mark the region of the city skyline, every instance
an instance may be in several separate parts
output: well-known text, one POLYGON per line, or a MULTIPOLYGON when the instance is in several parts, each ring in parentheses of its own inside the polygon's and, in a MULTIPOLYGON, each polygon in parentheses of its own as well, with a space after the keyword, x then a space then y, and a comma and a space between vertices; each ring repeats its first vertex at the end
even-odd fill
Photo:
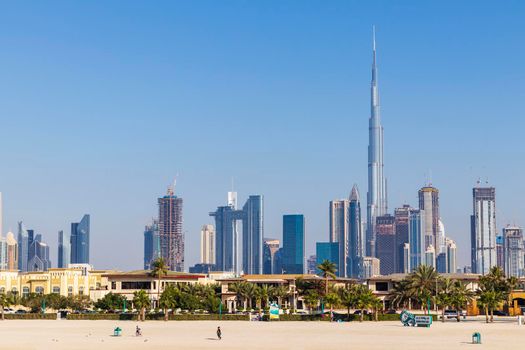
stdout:
MULTIPOLYGON (((283 213, 302 212, 308 222, 306 257, 315 252, 315 242, 326 241, 328 226, 327 202, 347 196, 355 182, 362 191, 362 214, 365 218, 367 119, 369 115, 371 27, 376 24, 381 68, 381 104, 383 108, 390 212, 406 203, 417 208, 417 189, 430 182, 440 190, 440 214, 458 250, 458 266, 469 265, 471 192, 479 177, 498 190, 497 234, 508 224, 524 225, 525 204, 518 200, 525 192, 518 175, 524 170, 517 160, 523 155, 518 131, 525 126, 519 101, 522 94, 524 49, 516 44, 524 33, 518 22, 522 3, 512 10, 481 3, 476 7, 453 3, 417 5, 411 8, 381 2, 371 5, 355 5, 336 2, 330 7, 289 1, 289 6, 257 3, 224 5, 223 9, 208 2, 209 13, 194 7, 161 3, 162 13, 143 4, 123 14, 117 5, 84 4, 67 9, 15 3, 5 7, 10 16, 0 37, 5 53, 0 62, 5 77, 1 92, 5 124, 0 155, 8 167, 0 180, 5 215, 2 235, 15 231, 20 220, 53 243, 59 230, 69 231, 69 223, 81 213, 92 213, 91 262, 98 267, 133 269, 141 267, 142 243, 143 228, 156 209, 154 199, 179 172, 178 194, 185 200, 186 267, 199 262, 199 235, 202 224, 214 223, 207 213, 222 202, 233 175, 238 193, 261 193, 265 199, 265 237, 280 239, 283 213), (126 253, 115 257, 110 248, 126 240, 126 253), (510 129, 493 121, 508 115, 514 126, 510 129), (164 137, 159 128, 175 131, 174 137, 164 137), (234 7, 237 14, 235 21, 226 13, 234 7), (113 198, 119 198, 122 207, 116 208, 113 198), (79 171, 70 172, 73 159, 79 171), (120 14, 119 29, 113 25, 120 14)), ((56 244, 50 244, 52 261, 56 262, 56 244)))

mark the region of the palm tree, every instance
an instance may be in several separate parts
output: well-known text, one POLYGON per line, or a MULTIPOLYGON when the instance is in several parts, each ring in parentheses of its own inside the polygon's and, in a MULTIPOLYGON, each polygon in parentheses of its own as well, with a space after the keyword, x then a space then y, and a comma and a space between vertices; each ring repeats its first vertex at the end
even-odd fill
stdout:
MULTIPOLYGON (((229 291, 236 293, 237 304, 240 308, 242 297, 243 299, 244 294, 245 282, 240 281, 236 281, 229 286, 229 291)), ((244 309, 246 309, 246 306, 244 306, 244 309)))
MULTIPOLYGON (((489 309, 492 313, 494 311, 492 311, 496 306, 497 308, 498 302, 499 302, 497 293, 493 290, 478 290, 478 300, 477 300, 480 307, 484 309, 484 311, 486 318, 486 323, 489 323, 489 309)), ((491 322, 493 322, 493 320, 491 317, 491 322)))
POLYGON ((390 292, 390 296, 392 303, 396 309, 401 306, 406 307, 408 302, 410 309, 410 302, 413 296, 413 291, 409 287, 410 282, 407 278, 402 280, 394 283, 392 291, 390 292))
POLYGON ((265 284, 258 288, 258 297, 261 301, 260 309, 261 308, 263 308, 262 302, 264 299, 265 305, 266 306, 270 305, 269 304, 269 298, 270 296, 273 292, 272 287, 266 284, 265 284))
POLYGON ((325 280, 325 297, 328 293, 328 281, 329 277, 333 279, 337 279, 336 278, 335 272, 337 271, 336 266, 333 262, 330 261, 325 259, 322 263, 317 266, 317 269, 320 270, 322 275, 325 280))
POLYGON ((352 288, 338 288, 337 291, 340 301, 341 305, 345 306, 347 309, 347 319, 349 322, 350 318, 350 309, 354 306, 356 302, 356 298, 355 287, 350 287, 352 288))
POLYGON ((180 293, 178 289, 171 285, 168 285, 164 290, 161 295, 159 301, 159 306, 164 309, 164 317, 165 321, 168 321, 169 317, 169 309, 175 309, 177 306, 177 294, 180 293))
POLYGON ((506 283, 506 290, 507 298, 506 296, 507 311, 509 311, 509 309, 513 303, 511 296, 514 291, 517 287, 519 283, 519 281, 517 277, 513 276, 507 278, 506 283))
POLYGON ((440 307, 442 311, 441 320, 445 323, 445 311, 447 307, 451 304, 451 296, 453 292, 454 286, 454 282, 449 278, 441 279, 439 286, 439 291, 435 298, 435 302, 439 309, 440 307))
POLYGON ((289 295, 289 291, 286 287, 282 286, 277 286, 279 287, 273 288, 272 293, 272 298, 277 298, 277 302, 280 307, 282 304, 282 299, 287 297, 289 295))
POLYGON ((325 298, 326 303, 330 305, 330 321, 332 321, 333 315, 333 309, 334 305, 337 305, 340 301, 339 296, 335 293, 329 293, 325 298))
POLYGON ((319 301, 319 295, 314 291, 309 291, 306 295, 305 294, 304 301, 306 305, 310 311, 311 315, 313 312, 313 308, 318 305, 319 301))
POLYGON ((158 279, 157 300, 158 303, 160 301, 161 283, 161 278, 167 274, 169 268, 164 259, 165 258, 159 257, 152 264, 152 268, 151 275, 157 277, 158 279))
POLYGON ((370 304, 374 312, 374 320, 377 321, 378 321, 378 315, 381 309, 382 311, 383 307, 383 301, 378 298, 374 296, 373 297, 370 304))
POLYGON ((413 294, 417 296, 422 306, 430 313, 429 305, 426 304, 429 302, 431 297, 435 294, 436 286, 439 276, 434 267, 425 265, 421 265, 416 268, 407 278, 409 282, 408 287, 413 294))
POLYGON ((473 300, 475 295, 472 291, 468 289, 466 284, 459 281, 454 281, 454 286, 452 290, 450 303, 456 310, 456 314, 457 322, 460 322, 460 310, 467 307, 468 304, 473 300))
POLYGON ((134 291, 133 303, 135 307, 139 310, 140 310, 138 320, 140 321, 142 316, 142 321, 145 321, 145 312, 146 308, 150 306, 150 300, 147 293, 144 290, 134 291))

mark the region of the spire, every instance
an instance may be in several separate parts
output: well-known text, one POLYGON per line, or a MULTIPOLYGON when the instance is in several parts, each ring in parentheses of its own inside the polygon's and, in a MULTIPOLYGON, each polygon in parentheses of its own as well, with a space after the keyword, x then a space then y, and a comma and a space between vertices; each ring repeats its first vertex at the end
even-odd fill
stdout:
POLYGON ((372 74, 372 83, 375 85, 377 77, 376 58, 376 45, 375 30, 375 26, 373 26, 373 55, 372 74))

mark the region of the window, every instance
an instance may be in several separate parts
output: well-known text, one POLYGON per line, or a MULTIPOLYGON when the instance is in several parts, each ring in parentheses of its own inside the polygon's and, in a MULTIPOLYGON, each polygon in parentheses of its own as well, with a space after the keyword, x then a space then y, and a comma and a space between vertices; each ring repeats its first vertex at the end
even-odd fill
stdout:
POLYGON ((29 287, 23 287, 22 295, 23 297, 27 297, 29 294, 29 287))
POLYGON ((376 282, 376 291, 379 291, 384 292, 388 291, 388 282, 376 282))
POLYGON ((38 294, 44 294, 44 288, 40 286, 38 286, 35 288, 35 292, 38 294))
POLYGON ((56 294, 60 294, 60 287, 56 286, 53 286, 52 289, 52 293, 56 294))
POLYGON ((81 286, 79 288, 79 295, 83 295, 84 293, 84 288, 85 287, 81 286))
POLYGON ((111 289, 113 290, 117 289, 116 284, 116 282, 111 282, 111 289))
POLYGON ((74 287, 70 286, 68 288, 68 296, 73 296, 73 288, 74 287))
POLYGON ((151 288, 151 282, 147 281, 132 281, 128 282, 122 282, 121 285, 121 289, 125 290, 128 289, 134 289, 139 290, 141 289, 146 290, 150 290, 151 288))
POLYGON ((18 293, 18 291, 16 287, 13 287, 11 291, 13 294, 17 295, 18 293))

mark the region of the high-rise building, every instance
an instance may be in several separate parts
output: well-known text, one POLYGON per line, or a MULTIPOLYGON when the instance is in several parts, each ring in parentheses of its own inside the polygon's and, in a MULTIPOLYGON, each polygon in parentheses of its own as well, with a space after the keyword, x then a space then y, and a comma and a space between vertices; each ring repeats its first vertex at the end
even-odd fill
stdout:
POLYGON ((6 238, 3 237, 1 233, 0 234, 0 270, 7 270, 8 263, 7 248, 7 243, 6 238))
POLYGON ((307 260, 307 274, 316 274, 317 258, 317 256, 315 255, 310 255, 307 260))
POLYGON ((215 264, 215 230, 213 225, 203 225, 201 229, 201 238, 200 255, 202 264, 215 264))
MULTIPOLYGON (((264 215, 263 195, 250 195, 243 208, 243 236, 242 248, 243 270, 245 274, 262 274, 263 268, 263 257, 264 215)), ((285 243, 283 239, 283 248, 285 243)))
POLYGON ((386 181, 383 172, 384 168, 383 157, 383 129, 380 116, 380 102, 377 76, 376 53, 375 30, 374 28, 373 41, 373 57, 372 68, 371 91, 371 114, 369 120, 369 135, 368 158, 368 182, 367 205, 366 256, 376 257, 375 250, 376 246, 375 239, 375 235, 376 231, 374 226, 376 223, 376 217, 381 216, 387 213, 387 198, 386 181))
POLYGON ((425 256, 426 251, 424 238, 425 220, 425 214, 424 210, 418 209, 413 209, 409 211, 409 236, 410 258, 410 267, 411 271, 416 269, 421 265, 426 263, 425 256))
POLYGON ((362 280, 365 280, 371 278, 371 277, 380 275, 380 260, 376 258, 370 257, 362 257, 360 259, 358 267, 359 267, 359 274, 358 278, 362 280))
POLYGON ((66 233, 61 229, 58 233, 58 268, 67 268, 70 263, 71 253, 71 236, 66 233))
POLYGON ((335 264, 337 269, 339 269, 339 261, 340 263, 339 254, 340 250, 339 249, 339 244, 336 242, 316 242, 316 265, 314 270, 316 274, 320 274, 320 272, 317 268, 323 261, 327 260, 335 264))
POLYGON ((144 270, 152 270, 152 263, 161 256, 160 253, 160 237, 158 221, 156 220, 152 220, 152 223, 145 226, 144 235, 144 270))
POLYGON ((330 201, 329 214, 329 238, 331 243, 337 243, 339 248, 338 256, 339 260, 337 263, 338 269, 337 276, 342 277, 347 277, 349 274, 347 270, 347 263, 349 262, 351 245, 349 241, 350 239, 350 201, 345 199, 337 200, 330 201))
MULTIPOLYGON (((436 268, 436 255, 435 248, 431 245, 430 245, 426 248, 425 253, 424 260, 424 264, 431 267, 436 268)), ((445 269, 446 271, 446 266, 445 269)))
POLYGON ((208 214, 215 218, 215 262, 217 270, 231 272, 240 273, 239 256, 239 237, 238 222, 243 219, 244 214, 242 210, 237 210, 236 204, 238 195, 234 192, 228 192, 228 205, 218 207, 216 211, 208 214))
MULTIPOLYGON (((431 245, 434 247, 436 254, 440 252, 441 247, 438 246, 439 218, 439 193, 438 189, 429 185, 422 188, 418 191, 419 203, 419 209, 423 210, 425 215, 424 238, 425 250, 431 245)), ((435 267, 435 263, 431 265, 435 267)))
POLYGON ((437 255, 436 262, 436 271, 439 273, 448 273, 447 258, 447 254, 445 253, 440 253, 437 255))
POLYGON ((34 235, 33 230, 28 230, 29 238, 29 249, 27 266, 29 271, 47 271, 51 266, 51 262, 49 258, 49 246, 42 241, 42 237, 40 234, 34 235))
POLYGON ((349 250, 346 271, 346 277, 357 278, 359 273, 358 268, 359 259, 366 255, 366 240, 364 236, 363 223, 362 224, 361 214, 360 197, 357 185, 354 185, 351 192, 349 200, 349 222, 350 220, 349 228, 350 232, 349 237, 349 250))
POLYGON ((7 250, 7 270, 13 271, 18 269, 18 244, 12 232, 8 232, 6 236, 7 250))
POLYGON ((495 198, 495 187, 475 187, 473 190, 473 214, 471 217, 471 264, 472 272, 483 275, 489 272, 490 268, 497 265, 496 252, 496 221, 495 198))
POLYGON ((446 245, 447 267, 447 271, 448 273, 452 273, 456 272, 457 268, 457 249, 455 241, 451 239, 446 238, 446 245))
POLYGON ((505 272, 508 277, 524 277, 524 245, 523 232, 521 228, 512 226, 508 226, 503 229, 503 234, 504 248, 506 260, 505 264, 506 270, 505 272))
POLYGON ((293 215, 283 215, 283 258, 282 267, 285 274, 304 274, 305 252, 305 220, 304 215, 298 214, 293 215))
POLYGON ((237 194, 234 192, 228 192, 228 205, 218 207, 216 211, 208 214, 215 218, 215 254, 216 270, 250 274, 261 274, 263 270, 264 205, 263 196, 259 195, 250 195, 242 210, 236 210, 237 194), (242 220, 242 245, 239 241, 239 232, 238 225, 242 220), (242 271, 239 263, 240 257, 239 251, 242 251, 242 271))
POLYGON ((504 239, 502 235, 498 235, 496 238, 496 246, 497 266, 499 267, 504 271, 506 270, 505 267, 504 242, 504 239))
POLYGON ((280 241, 276 239, 264 239, 263 260, 263 274, 268 274, 281 273, 281 271, 277 270, 276 261, 276 255, 280 248, 280 241))
POLYGON ((21 220, 18 224, 18 269, 22 272, 28 272, 28 267, 27 265, 29 257, 29 239, 28 232, 25 227, 21 220))
POLYGON ((89 264, 90 242, 90 214, 85 214, 79 223, 71 223, 71 255, 70 260, 71 264, 89 264))
POLYGON ((376 255, 380 262, 380 275, 387 275, 395 273, 396 262, 397 258, 396 249, 395 221, 395 217, 389 214, 376 217, 376 223, 375 227, 376 231, 376 255))
POLYGON ((410 245, 409 243, 405 243, 403 246, 403 258, 402 265, 401 265, 403 269, 401 272, 407 274, 411 272, 410 263, 410 245))
POLYGON ((159 211, 159 215, 158 219, 159 223, 160 255, 165 261, 171 271, 175 271, 184 272, 184 245, 183 222, 183 199, 174 194, 174 187, 169 187, 166 195, 162 197, 158 198, 159 211))
POLYGON ((442 253, 446 252, 446 241, 447 239, 444 225, 441 219, 439 219, 438 222, 438 228, 436 240, 437 250, 437 252, 442 253))
POLYGON ((394 218, 395 216, 395 237, 396 241, 395 244, 397 256, 396 267, 396 273, 405 273, 405 271, 410 271, 408 260, 406 258, 404 253, 405 247, 409 242, 409 215, 411 210, 414 210, 409 205, 405 204, 403 207, 395 209, 394 218))

